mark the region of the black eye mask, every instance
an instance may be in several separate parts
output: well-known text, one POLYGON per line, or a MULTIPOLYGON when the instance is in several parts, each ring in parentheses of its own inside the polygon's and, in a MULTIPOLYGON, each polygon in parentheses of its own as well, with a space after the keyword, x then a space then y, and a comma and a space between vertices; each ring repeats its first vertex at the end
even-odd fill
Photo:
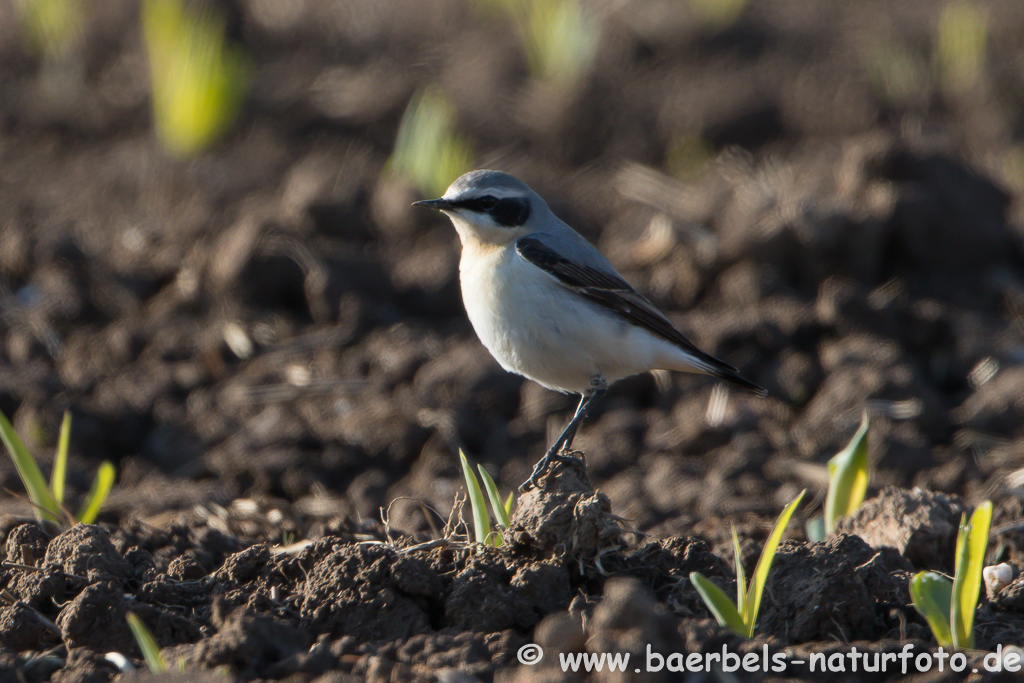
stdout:
POLYGON ((524 224, 530 216, 530 205, 528 200, 524 198, 506 198, 498 199, 488 195, 485 196, 453 202, 453 206, 488 215, 498 224, 505 227, 516 227, 524 224))

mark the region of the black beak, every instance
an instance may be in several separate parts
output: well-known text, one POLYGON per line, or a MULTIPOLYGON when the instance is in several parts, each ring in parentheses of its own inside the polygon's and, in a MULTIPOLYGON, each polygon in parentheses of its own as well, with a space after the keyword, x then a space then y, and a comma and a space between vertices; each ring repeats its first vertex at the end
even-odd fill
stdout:
POLYGON ((449 200, 442 198, 437 199, 417 201, 413 203, 413 206, 423 206, 437 210, 441 210, 453 208, 453 203, 449 200))

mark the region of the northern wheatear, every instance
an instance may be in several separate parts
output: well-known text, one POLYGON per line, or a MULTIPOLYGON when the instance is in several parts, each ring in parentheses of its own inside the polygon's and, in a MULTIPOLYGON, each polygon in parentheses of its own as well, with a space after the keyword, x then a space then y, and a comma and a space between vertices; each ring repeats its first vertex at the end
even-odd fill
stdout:
POLYGON ((574 416, 537 465, 522 490, 534 485, 552 461, 565 461, 581 422, 610 384, 629 376, 659 368, 713 375, 763 396, 767 391, 743 378, 737 369, 698 349, 650 302, 627 283, 597 249, 552 213, 545 201, 520 180, 502 172, 479 169, 459 177, 441 198, 414 203, 444 212, 452 221, 462 242, 460 277, 465 308, 478 337, 502 367, 553 390, 582 395, 574 416))

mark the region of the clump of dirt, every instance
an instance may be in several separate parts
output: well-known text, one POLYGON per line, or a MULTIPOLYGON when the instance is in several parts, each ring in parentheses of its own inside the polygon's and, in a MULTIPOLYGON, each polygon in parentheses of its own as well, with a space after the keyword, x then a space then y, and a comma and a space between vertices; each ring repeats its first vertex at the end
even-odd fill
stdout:
POLYGON ((35 651, 43 651, 60 642, 61 638, 61 632, 53 628, 52 623, 40 615, 38 611, 19 601, 0 611, 0 639, 3 643, 4 648, 12 652, 35 651))
POLYGON ((51 540, 46 549, 45 564, 56 564, 67 575, 87 578, 91 582, 101 579, 109 579, 122 583, 130 577, 132 570, 131 566, 116 549, 106 533, 94 526, 79 524, 51 540))
POLYGON ((957 497, 929 491, 918 488, 910 491, 887 486, 879 495, 864 502, 854 514, 840 519, 836 526, 837 533, 855 534, 875 548, 894 548, 914 567, 920 569, 928 568, 950 574, 954 571, 955 543, 962 515, 970 512, 967 505, 957 497))
MULTIPOLYGON (((581 463, 556 463, 542 478, 539 485, 530 489, 520 497, 505 536, 511 552, 546 559, 553 558, 582 571, 589 566, 598 566, 601 556, 622 548, 623 520, 611 514, 611 503, 607 496, 594 490, 581 463)), ((584 456, 577 451, 576 457, 584 456)))
POLYGON ((766 589, 768 597, 764 602, 760 623, 767 632, 780 634, 786 643, 828 640, 850 641, 902 637, 909 616, 911 622, 909 584, 913 567, 892 549, 874 550, 857 536, 840 535, 824 543, 795 544, 791 542, 784 543, 778 550, 766 589))
POLYGON ((131 645, 132 638, 126 619, 129 605, 122 587, 111 581, 99 581, 88 585, 60 610, 56 623, 61 630, 61 638, 69 649, 84 648, 99 652, 123 649, 127 655, 137 656, 141 654, 137 645, 131 645))
POLYGON ((21 524, 10 531, 8 535, 5 550, 5 556, 7 562, 29 566, 35 566, 43 559, 50 539, 38 524, 21 524))
MULTIPOLYGON (((417 598, 438 598, 443 584, 435 573, 421 562, 401 562, 394 550, 377 543, 360 545, 337 545, 317 559, 310 569, 302 591, 300 606, 302 619, 312 632, 336 635, 350 635, 362 641, 393 640, 426 632, 431 625, 428 615, 417 602, 417 598)), ((319 549, 313 549, 309 555, 319 556, 319 549)))
POLYGON ((1018 569, 1018 573, 1013 582, 1003 588, 995 597, 993 604, 996 608, 1019 612, 1024 611, 1024 573, 1018 569))

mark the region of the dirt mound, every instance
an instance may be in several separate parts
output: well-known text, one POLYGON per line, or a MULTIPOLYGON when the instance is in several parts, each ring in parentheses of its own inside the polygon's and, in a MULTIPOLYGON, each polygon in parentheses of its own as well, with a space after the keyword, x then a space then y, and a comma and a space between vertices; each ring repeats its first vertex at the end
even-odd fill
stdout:
MULTIPOLYGON (((406 538, 327 535, 292 550, 256 544, 216 561, 211 571, 176 560, 160 568, 152 559, 181 541, 182 535, 79 525, 48 540, 23 525, 8 531, 6 549, 23 557, 45 540, 45 557, 55 560, 34 565, 5 563, 1 577, 14 601, 0 608, 0 636, 11 653, 11 666, 23 672, 45 651, 63 667, 107 679, 116 671, 102 655, 110 651, 140 657, 124 616, 133 611, 148 625, 170 661, 201 669, 225 667, 241 678, 315 680, 331 671, 377 679, 420 680, 441 669, 461 670, 485 679, 516 664, 514 653, 532 641, 549 652, 552 659, 529 675, 556 675, 557 653, 616 652, 646 658, 648 645, 657 653, 707 653, 726 647, 753 653, 762 642, 773 653, 790 644, 837 640, 843 642, 930 639, 926 625, 909 603, 910 563, 893 548, 873 549, 858 536, 840 535, 824 543, 784 542, 775 561, 755 639, 747 644, 714 623, 687 577, 698 570, 729 591, 735 587, 730 565, 713 553, 707 539, 695 537, 626 543, 619 522, 603 512, 605 523, 579 523, 601 498, 572 467, 559 466, 547 476, 548 486, 526 497, 503 549, 450 538, 421 542, 406 538), (555 539, 529 526, 540 519, 531 506, 550 511, 566 533, 559 543, 540 545, 538 539, 555 539), (89 550, 92 567, 64 563, 86 556, 68 549, 89 550)), ((1024 629, 1024 609, 1017 598, 1016 582, 978 615, 983 648, 1024 629)), ((189 552, 214 556, 222 541, 194 521, 188 525, 189 552)), ((898 512, 883 502, 878 519, 898 512)), ((886 497, 916 494, 892 489, 886 497)))

